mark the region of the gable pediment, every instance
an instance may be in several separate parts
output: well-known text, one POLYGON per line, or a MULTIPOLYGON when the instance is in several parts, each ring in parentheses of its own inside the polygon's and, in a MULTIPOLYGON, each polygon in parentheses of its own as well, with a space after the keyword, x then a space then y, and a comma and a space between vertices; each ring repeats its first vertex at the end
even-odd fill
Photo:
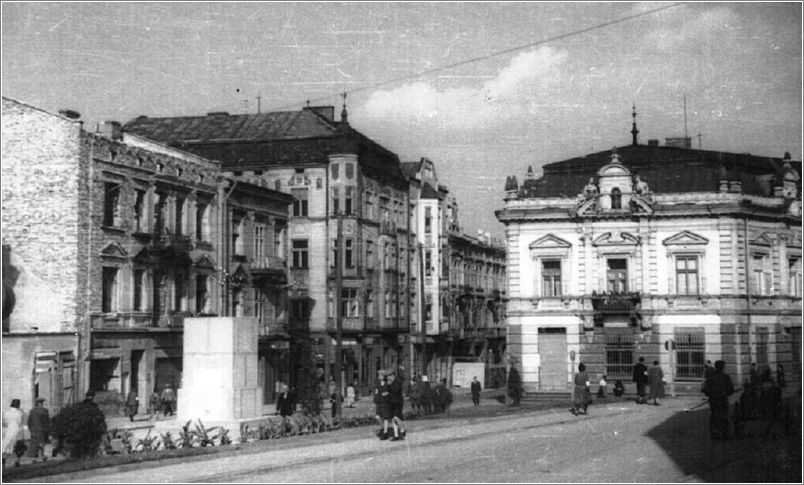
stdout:
POLYGON ((105 258, 118 259, 128 259, 128 253, 120 244, 116 243, 110 243, 101 250, 101 257, 105 258))
POLYGON ((529 245, 529 249, 553 249, 557 248, 566 249, 571 247, 571 244, 567 241, 556 236, 552 234, 549 234, 534 241, 529 245))
POLYGON ((765 246, 769 247, 773 245, 773 240, 769 237, 767 233, 762 233, 760 236, 750 241, 750 244, 756 246, 765 246))
POLYGON ((709 241, 704 237, 689 231, 685 230, 667 238, 663 242, 664 245, 707 245, 709 241))
POLYGON ((592 244, 595 246, 611 246, 634 245, 639 245, 639 237, 626 232, 616 233, 607 232, 594 239, 592 244))

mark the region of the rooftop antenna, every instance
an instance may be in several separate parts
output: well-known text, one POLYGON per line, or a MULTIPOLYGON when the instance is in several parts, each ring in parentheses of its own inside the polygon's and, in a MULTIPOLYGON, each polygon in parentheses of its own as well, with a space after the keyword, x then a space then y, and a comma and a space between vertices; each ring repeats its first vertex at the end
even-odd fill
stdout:
POLYGON ((345 91, 340 95, 343 99, 343 106, 341 114, 341 121, 342 123, 346 123, 348 114, 347 112, 346 105, 347 92, 345 91))
POLYGON ((684 121, 684 130, 685 144, 688 143, 688 139, 687 121, 686 100, 686 96, 684 93, 683 99, 684 121))
POLYGON ((639 132, 637 128, 636 121, 636 117, 635 104, 632 104, 632 115, 633 121, 631 133, 632 133, 632 143, 635 147, 638 143, 637 136, 639 132))

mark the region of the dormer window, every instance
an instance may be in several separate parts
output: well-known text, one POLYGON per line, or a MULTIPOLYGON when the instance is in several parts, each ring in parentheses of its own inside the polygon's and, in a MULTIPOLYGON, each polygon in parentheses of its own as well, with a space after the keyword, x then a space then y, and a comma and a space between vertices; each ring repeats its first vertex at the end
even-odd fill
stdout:
POLYGON ((622 194, 619 188, 614 187, 611 191, 611 208, 614 210, 618 210, 622 209, 622 194))

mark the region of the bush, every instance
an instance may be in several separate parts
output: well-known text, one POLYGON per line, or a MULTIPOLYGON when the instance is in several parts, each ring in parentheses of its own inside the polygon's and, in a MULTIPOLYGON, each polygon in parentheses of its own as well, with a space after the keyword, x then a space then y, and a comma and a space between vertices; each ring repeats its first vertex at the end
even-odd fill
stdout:
POLYGON ((316 374, 316 367, 308 329, 301 329, 293 332, 292 339, 292 353, 294 357, 293 367, 294 366, 296 402, 300 405, 302 412, 316 416, 321 413, 322 405, 320 382, 316 374))
POLYGON ((51 433, 58 439, 60 444, 72 458, 89 458, 97 455, 107 430, 104 414, 93 402, 81 402, 64 408, 51 421, 51 433))

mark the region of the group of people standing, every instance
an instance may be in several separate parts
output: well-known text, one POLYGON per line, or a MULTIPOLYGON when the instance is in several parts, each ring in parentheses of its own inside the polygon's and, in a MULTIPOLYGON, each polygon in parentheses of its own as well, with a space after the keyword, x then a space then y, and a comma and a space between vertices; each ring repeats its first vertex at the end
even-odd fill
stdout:
POLYGON ((405 424, 403 418, 403 413, 404 401, 402 379, 396 375, 395 371, 378 371, 378 378, 376 386, 374 390, 374 402, 376 405, 376 416, 382 427, 377 433, 380 440, 388 440, 395 441, 404 440, 406 436, 405 424), (393 426, 393 438, 389 433, 389 424, 393 426))
MULTIPOLYGON (((30 434, 30 445, 27 450, 27 457, 33 457, 35 461, 39 459, 47 460, 44 448, 50 441, 50 417, 48 409, 44 405, 45 399, 38 396, 35 400, 35 405, 28 414, 27 423, 30 434)), ((21 403, 19 399, 12 399, 9 409, 4 412, 2 417, 4 432, 2 442, 2 462, 4 466, 9 457, 14 459, 15 465, 19 465, 19 458, 22 453, 19 448, 18 442, 22 440, 23 425, 25 413, 20 409, 21 403)))
MULTIPOLYGON (((637 404, 645 404, 652 400, 654 405, 659 405, 658 398, 664 397, 664 375, 658 360, 654 360, 652 368, 648 368, 644 362, 644 358, 640 357, 634 366, 632 378, 637 388, 637 404), (646 389, 650 391, 646 398, 646 389)), ((590 379, 584 363, 580 363, 573 381, 573 403, 569 411, 575 415, 587 414, 588 405, 592 402, 590 386, 590 379)), ((598 397, 605 397, 605 386, 607 386, 607 376, 603 375, 599 382, 598 397)), ((615 397, 623 394, 624 388, 620 380, 615 385, 615 397)))
POLYGON ((448 387, 446 378, 441 379, 435 387, 431 387, 430 383, 426 375, 420 375, 411 380, 409 395, 412 408, 418 413, 430 414, 434 412, 437 413, 446 413, 453 402, 453 397, 452 393, 448 387))

